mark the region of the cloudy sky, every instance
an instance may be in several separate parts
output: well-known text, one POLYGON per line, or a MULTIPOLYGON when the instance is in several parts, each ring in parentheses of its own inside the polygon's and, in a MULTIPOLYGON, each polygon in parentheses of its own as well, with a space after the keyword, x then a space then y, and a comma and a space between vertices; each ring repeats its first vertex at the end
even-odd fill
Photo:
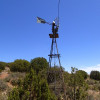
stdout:
MULTIPOLYGON (((36 17, 38 16, 44 19, 49 22, 52 22, 57 16, 57 6, 58 0, 0 0, 0 61, 8 62, 12 62, 16 59, 25 59, 29 61, 34 58, 37 57, 43 57, 47 59, 48 61, 48 55, 50 51, 51 39, 50 39, 48 34, 51 33, 51 26, 44 24, 37 24, 36 21, 36 17)), ((57 40, 58 44, 59 52, 61 55, 61 63, 65 70, 70 71, 71 66, 72 67, 77 67, 78 69, 82 69, 88 72, 88 73, 92 70, 99 70, 100 72, 100 0, 61 0, 60 5, 60 23, 59 34, 60 38, 58 39, 57 40)))

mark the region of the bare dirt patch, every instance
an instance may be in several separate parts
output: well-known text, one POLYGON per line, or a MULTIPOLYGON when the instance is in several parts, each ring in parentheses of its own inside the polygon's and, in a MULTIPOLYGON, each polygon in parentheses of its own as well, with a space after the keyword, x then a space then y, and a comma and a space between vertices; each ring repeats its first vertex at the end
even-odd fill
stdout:
POLYGON ((8 77, 9 74, 6 72, 2 72, 0 75, 0 79, 6 79, 4 78, 8 77))
POLYGON ((4 79, 9 76, 8 72, 9 68, 7 67, 6 66, 5 70, 0 73, 0 79, 4 79))

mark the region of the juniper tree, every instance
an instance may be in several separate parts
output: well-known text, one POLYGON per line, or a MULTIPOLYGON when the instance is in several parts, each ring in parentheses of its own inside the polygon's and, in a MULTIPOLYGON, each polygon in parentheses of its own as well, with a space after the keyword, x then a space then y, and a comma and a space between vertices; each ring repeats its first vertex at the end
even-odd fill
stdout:
POLYGON ((83 78, 82 74, 78 73, 75 73, 79 70, 77 69, 72 67, 72 69, 68 83, 68 88, 67 88, 69 92, 67 92, 68 97, 72 100, 86 100, 87 92, 86 92, 88 87, 86 83, 85 84, 84 76, 83 78))
POLYGON ((32 68, 30 72, 28 75, 27 74, 24 80, 19 84, 18 88, 15 88, 10 94, 8 100, 56 100, 55 95, 54 95, 50 92, 48 84, 46 80, 44 79, 40 79, 40 78, 35 72, 32 68), (13 99, 11 98, 15 98, 16 97, 19 99, 13 99))

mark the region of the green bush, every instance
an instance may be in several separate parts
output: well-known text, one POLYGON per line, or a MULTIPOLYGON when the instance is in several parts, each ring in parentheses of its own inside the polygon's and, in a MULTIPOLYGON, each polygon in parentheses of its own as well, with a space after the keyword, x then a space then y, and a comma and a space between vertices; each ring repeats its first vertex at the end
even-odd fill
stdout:
POLYGON ((80 73, 84 79, 87 79, 88 75, 85 71, 81 70, 79 70, 75 73, 80 73))
POLYGON ((90 76, 90 78, 96 80, 100 80, 100 72, 98 71, 91 71, 90 76))
POLYGON ((10 68, 13 62, 8 62, 10 63, 6 63, 6 66, 10 68))
POLYGON ((0 62, 0 70, 4 70, 6 65, 6 63, 4 62, 0 62))
MULTIPOLYGON (((9 95, 8 100, 21 100, 19 97, 19 93, 17 89, 15 87, 9 95)), ((24 100, 24 99, 23 98, 23 100, 24 100)))
POLYGON ((37 75, 39 72, 40 71, 44 69, 47 69, 49 65, 48 64, 47 60, 46 59, 42 57, 43 58, 37 57, 39 58, 32 59, 31 62, 31 68, 35 69, 33 70, 36 71, 37 75))
POLYGON ((1 72, 2 72, 1 68, 0 71, 1 72))
POLYGON ((16 88, 14 89, 13 90, 9 95, 8 100, 56 100, 56 98, 54 94, 50 92, 48 84, 46 80, 44 79, 40 80, 42 79, 39 79, 38 75, 36 75, 36 74, 33 70, 32 68, 30 72, 27 76, 26 74, 26 76, 22 83, 16 88))
POLYGON ((27 72, 29 70, 30 64, 27 60, 18 59, 16 60, 12 63, 11 62, 10 69, 11 71, 16 72, 27 72))
POLYGON ((68 100, 86 100, 87 94, 88 85, 85 81, 84 78, 80 72, 78 72, 78 69, 74 67, 75 68, 71 67, 71 72, 69 80, 67 84, 67 90, 70 90, 66 92, 68 93, 67 94, 70 99, 68 100))

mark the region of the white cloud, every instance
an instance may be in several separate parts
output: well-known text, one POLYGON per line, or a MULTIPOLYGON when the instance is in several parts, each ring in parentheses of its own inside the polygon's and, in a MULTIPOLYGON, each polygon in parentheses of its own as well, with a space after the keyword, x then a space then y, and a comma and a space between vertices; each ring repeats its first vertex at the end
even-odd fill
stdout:
POLYGON ((80 68, 80 70, 83 70, 86 71, 89 75, 91 71, 95 70, 96 71, 100 71, 100 64, 98 64, 95 66, 83 67, 80 68))

